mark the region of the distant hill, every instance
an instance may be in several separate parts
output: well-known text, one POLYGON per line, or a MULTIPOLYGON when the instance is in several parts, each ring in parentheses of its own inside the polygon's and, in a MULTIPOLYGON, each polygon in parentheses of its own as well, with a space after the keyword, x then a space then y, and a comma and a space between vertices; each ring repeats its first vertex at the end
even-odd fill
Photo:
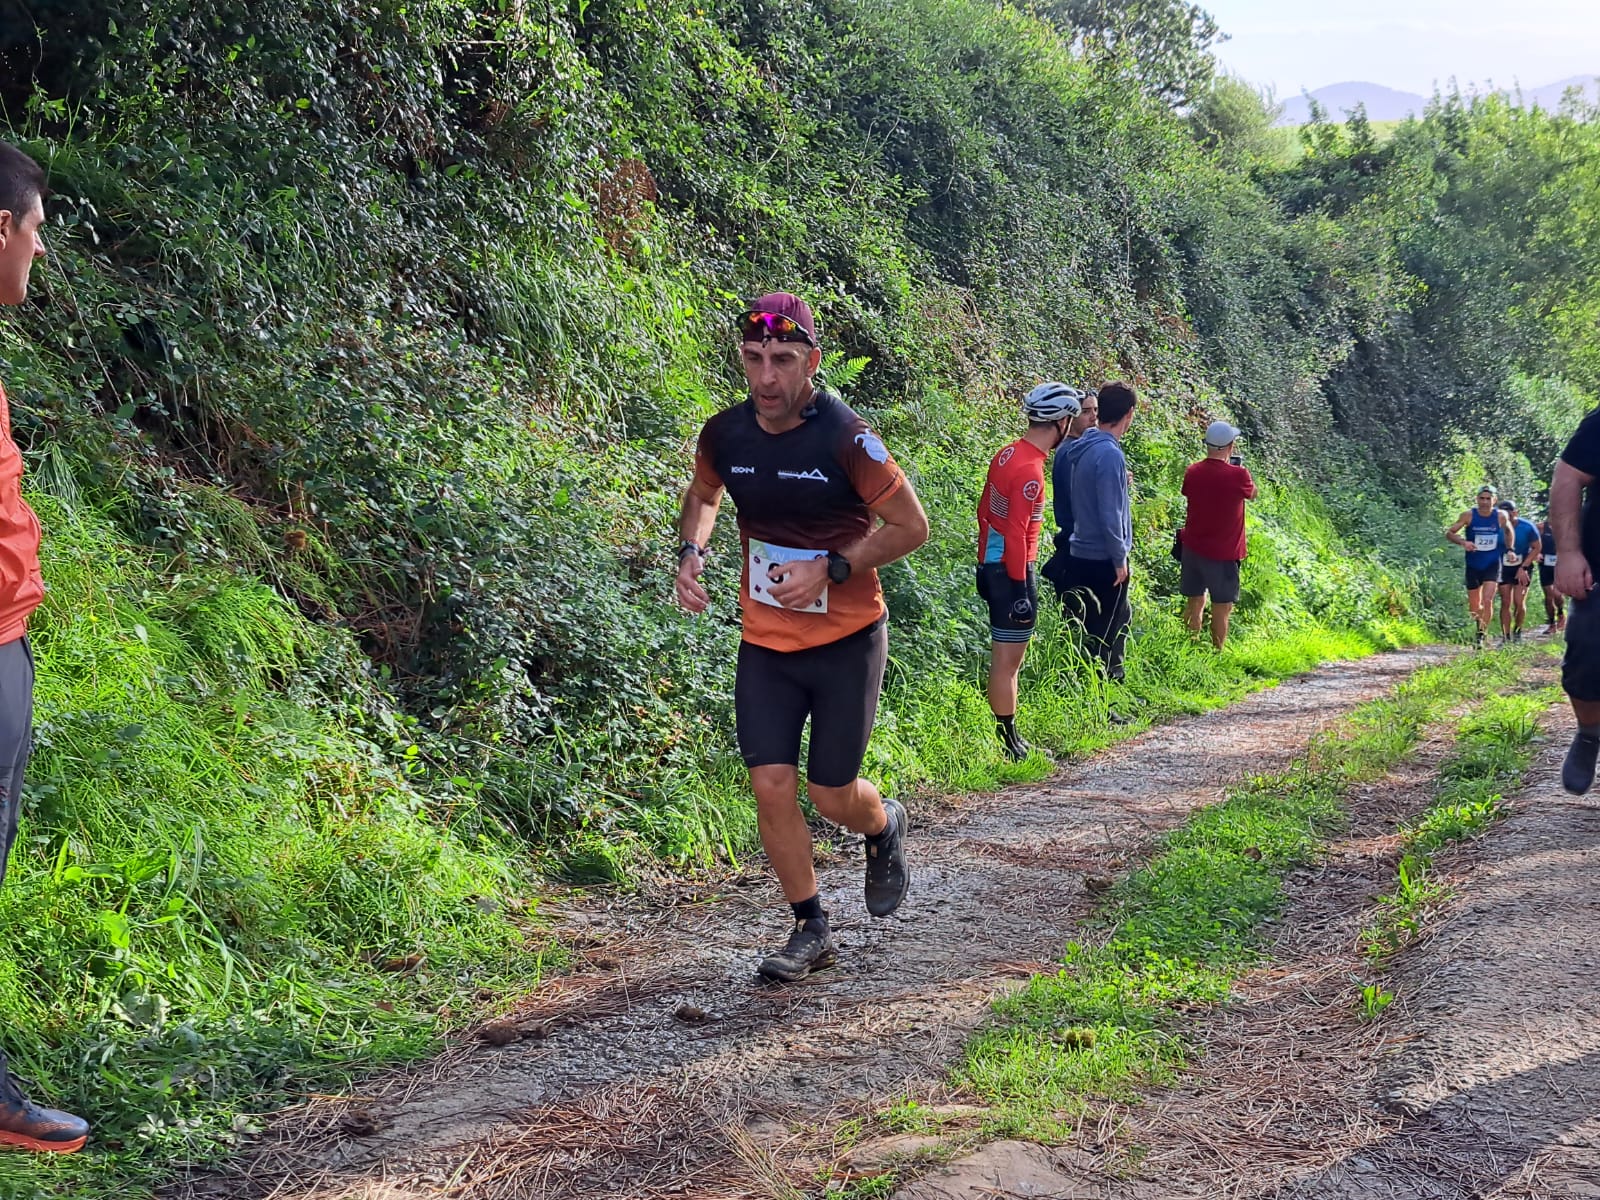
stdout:
MULTIPOLYGON (((1428 97, 1367 82, 1343 82, 1316 89, 1309 94, 1336 120, 1342 120, 1358 103, 1365 104, 1368 117, 1375 122, 1401 120, 1413 113, 1420 113, 1427 103, 1428 97)), ((1590 100, 1600 99, 1600 86, 1592 76, 1575 76, 1536 88, 1523 90, 1520 96, 1524 105, 1552 110, 1558 107, 1567 89, 1574 87, 1582 88, 1590 100)), ((1309 99, 1304 93, 1286 99, 1283 104, 1283 112, 1277 124, 1288 127, 1303 124, 1309 119, 1309 99)), ((1499 89, 1512 95, 1512 89, 1499 89)))
POLYGON ((1576 87, 1582 89, 1589 101, 1600 100, 1600 85, 1593 74, 1587 76, 1574 76, 1539 88, 1523 91, 1523 100, 1525 104, 1551 110, 1558 108, 1565 92, 1570 88, 1576 87))
MULTIPOLYGON (((1330 117, 1341 120, 1359 104, 1365 104, 1368 118, 1375 121, 1399 120, 1414 112, 1420 113, 1427 101, 1425 97, 1367 82, 1343 82, 1317 89, 1309 94, 1327 111, 1330 117)), ((1278 123, 1282 125, 1300 125, 1310 119, 1310 105, 1307 95, 1301 94, 1285 100, 1283 114, 1278 123)))

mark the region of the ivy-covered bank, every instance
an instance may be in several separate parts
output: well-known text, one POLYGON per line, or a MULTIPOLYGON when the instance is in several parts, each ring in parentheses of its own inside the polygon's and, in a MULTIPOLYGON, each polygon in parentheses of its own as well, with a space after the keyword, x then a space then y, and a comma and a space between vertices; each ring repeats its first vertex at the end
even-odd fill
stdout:
MULTIPOLYGON (((537 936, 537 874, 623 880, 647 862, 700 871, 750 852, 754 831, 731 738, 734 559, 727 527, 713 549, 714 612, 691 621, 669 606, 674 516, 698 422, 739 395, 729 321, 742 296, 789 285, 814 301, 830 351, 826 369, 911 471, 933 521, 933 542, 887 575, 894 657, 870 769, 902 792, 963 789, 1045 768, 1002 766, 978 688, 987 634, 969 589, 973 507, 984 461, 1016 432, 1015 398, 1040 377, 1132 379, 1147 398, 1127 445, 1137 480, 1136 631, 1128 688, 1149 716, 1214 704, 1263 676, 1460 626, 1457 565, 1438 532, 1485 474, 1525 498, 1596 387, 1597 243, 1582 234, 1600 195, 1600 142, 1592 112, 1533 113, 1449 95, 1379 145, 1363 121, 1311 127, 1292 161, 1248 86, 1212 75, 1208 24, 1165 0, 1020 8, 979 0, 582 0, 540 8, 513 1, 35 0, 23 22, 0 8, 0 110, 8 133, 51 167, 50 250, 29 307, 0 321, 0 362, 46 530, 51 598, 39 617, 41 741, 24 833, 0 902, 0 1016, 19 1064, 94 1122, 123 1169, 218 1148, 258 1111, 351 1065, 415 1052, 479 996, 525 985, 551 960, 537 936), (1169 539, 1203 419, 1224 413, 1242 424, 1265 497, 1252 505, 1252 554, 1227 656, 1192 647, 1177 622, 1169 539)), ((1097 745, 1101 706, 1061 631, 1048 626, 1025 675, 1024 732, 1058 752, 1097 745)), ((23 1166, 29 1186, 77 1186, 95 1161, 23 1166)))

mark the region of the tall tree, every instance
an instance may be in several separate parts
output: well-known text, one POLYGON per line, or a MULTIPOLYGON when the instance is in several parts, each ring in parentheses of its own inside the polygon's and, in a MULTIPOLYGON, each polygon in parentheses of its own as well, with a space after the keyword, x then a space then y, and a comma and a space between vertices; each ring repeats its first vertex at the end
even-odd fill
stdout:
POLYGON ((1215 61, 1209 48, 1225 39, 1213 17, 1199 6, 1182 0, 1041 0, 1036 11, 1066 33, 1080 50, 1092 59, 1129 65, 1148 94, 1172 106, 1184 106, 1203 92, 1215 75, 1215 61))

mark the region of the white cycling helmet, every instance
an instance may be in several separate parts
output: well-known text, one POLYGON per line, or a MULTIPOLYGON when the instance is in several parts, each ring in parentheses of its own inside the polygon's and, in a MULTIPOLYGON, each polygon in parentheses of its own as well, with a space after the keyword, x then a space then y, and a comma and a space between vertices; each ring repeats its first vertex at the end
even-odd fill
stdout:
POLYGON ((1039 384, 1028 392, 1022 402, 1022 412, 1030 421, 1050 422, 1077 417, 1081 411, 1084 393, 1063 383, 1051 381, 1039 384))

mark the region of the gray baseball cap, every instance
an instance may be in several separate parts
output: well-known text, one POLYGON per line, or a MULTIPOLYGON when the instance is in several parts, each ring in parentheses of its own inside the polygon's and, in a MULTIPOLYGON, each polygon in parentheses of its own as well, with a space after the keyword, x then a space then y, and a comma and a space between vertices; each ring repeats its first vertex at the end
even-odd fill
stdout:
POLYGON ((1240 430, 1226 421, 1218 420, 1210 423, 1206 430, 1204 440, 1207 446, 1213 448, 1223 448, 1233 443, 1240 435, 1240 430))

